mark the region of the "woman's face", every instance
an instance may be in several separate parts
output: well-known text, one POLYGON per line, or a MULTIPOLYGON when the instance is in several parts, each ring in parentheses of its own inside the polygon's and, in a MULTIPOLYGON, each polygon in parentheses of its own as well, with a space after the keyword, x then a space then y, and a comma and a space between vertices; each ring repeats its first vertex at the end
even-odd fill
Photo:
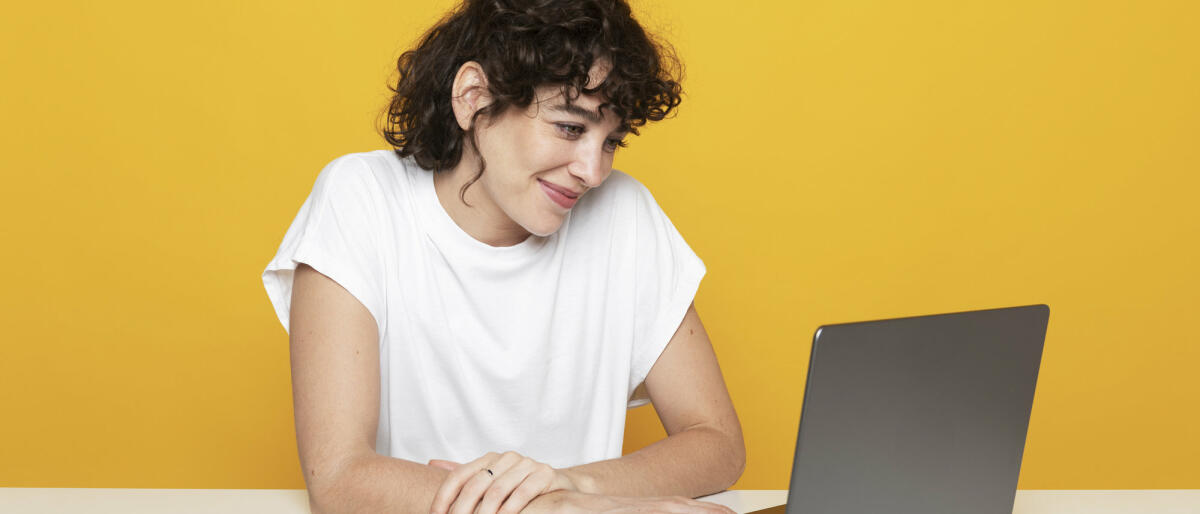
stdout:
MULTIPOLYGON (((587 191, 600 185, 611 173, 614 153, 626 134, 621 120, 606 108, 603 115, 596 111, 602 100, 596 96, 580 95, 568 104, 558 86, 538 88, 536 100, 527 108, 511 108, 491 120, 482 120, 476 126, 479 151, 486 162, 486 168, 476 185, 482 186, 483 196, 497 207, 486 211, 503 213, 507 220, 492 220, 499 223, 512 222, 534 235, 545 236, 558 230, 570 209, 587 191)), ((589 88, 604 77, 594 67, 589 88)))

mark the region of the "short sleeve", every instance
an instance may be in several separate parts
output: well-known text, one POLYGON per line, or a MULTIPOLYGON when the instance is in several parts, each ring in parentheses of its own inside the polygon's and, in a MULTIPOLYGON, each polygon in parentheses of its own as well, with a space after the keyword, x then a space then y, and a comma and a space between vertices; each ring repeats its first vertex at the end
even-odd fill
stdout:
POLYGON ((319 173, 311 192, 288 229, 276 254, 262 274, 262 280, 279 321, 289 333, 290 306, 295 268, 302 262, 335 281, 353 295, 373 315, 382 338, 385 327, 385 294, 383 283, 384 258, 381 244, 383 219, 378 213, 385 211, 380 204, 379 186, 369 165, 361 158, 350 154, 334 160, 319 173))
POLYGON ((692 250, 644 185, 636 183, 635 221, 636 263, 633 358, 629 388, 631 408, 648 403, 642 384, 653 366, 677 330, 694 298, 706 270, 702 261, 692 250))

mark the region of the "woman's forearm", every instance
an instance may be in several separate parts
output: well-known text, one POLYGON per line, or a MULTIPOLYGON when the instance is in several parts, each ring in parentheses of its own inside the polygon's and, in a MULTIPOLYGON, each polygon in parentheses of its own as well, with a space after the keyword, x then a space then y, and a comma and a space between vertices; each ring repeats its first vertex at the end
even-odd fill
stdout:
POLYGON ((694 427, 677 433, 623 457, 576 466, 563 470, 574 481, 581 492, 617 496, 682 496, 693 498, 719 492, 733 485, 743 472, 745 464, 745 447, 740 431, 730 433, 709 427, 694 427))
MULTIPOLYGON (((680 432, 623 457, 591 463, 560 470, 569 476, 582 493, 629 497, 682 496, 693 498, 719 492, 731 486, 742 474, 745 464, 744 444, 740 433, 731 434, 709 427, 694 427, 680 432)), ((334 514, 368 512, 401 512, 428 513, 436 492, 448 474, 446 470, 396 458, 373 454, 359 459, 348 465, 324 491, 309 491, 313 514, 334 514)), ((534 503, 553 505, 552 494, 534 503)))
POLYGON ((317 491, 309 490, 310 504, 313 514, 340 514, 390 512, 427 514, 430 510, 433 498, 449 471, 409 461, 376 454, 371 454, 358 459, 345 467, 325 489, 317 491))

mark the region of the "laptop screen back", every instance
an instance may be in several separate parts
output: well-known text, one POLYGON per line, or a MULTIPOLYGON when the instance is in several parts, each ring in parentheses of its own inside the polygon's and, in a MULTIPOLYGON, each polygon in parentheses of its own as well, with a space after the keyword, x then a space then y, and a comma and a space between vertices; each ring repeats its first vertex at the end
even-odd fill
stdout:
POLYGON ((825 326, 817 330, 813 344, 786 512, 812 514, 878 513, 905 514, 1011 514, 1049 314, 1047 305, 1019 307, 825 326))

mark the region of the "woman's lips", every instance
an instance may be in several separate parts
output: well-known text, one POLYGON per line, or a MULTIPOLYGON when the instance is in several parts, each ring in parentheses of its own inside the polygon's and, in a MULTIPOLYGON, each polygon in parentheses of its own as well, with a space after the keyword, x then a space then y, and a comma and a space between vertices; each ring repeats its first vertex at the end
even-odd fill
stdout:
POLYGON ((575 204, 578 199, 578 196, 572 197, 559 190, 557 187, 551 185, 546 182, 539 179, 539 183, 546 195, 554 202, 565 209, 569 209, 575 204))

